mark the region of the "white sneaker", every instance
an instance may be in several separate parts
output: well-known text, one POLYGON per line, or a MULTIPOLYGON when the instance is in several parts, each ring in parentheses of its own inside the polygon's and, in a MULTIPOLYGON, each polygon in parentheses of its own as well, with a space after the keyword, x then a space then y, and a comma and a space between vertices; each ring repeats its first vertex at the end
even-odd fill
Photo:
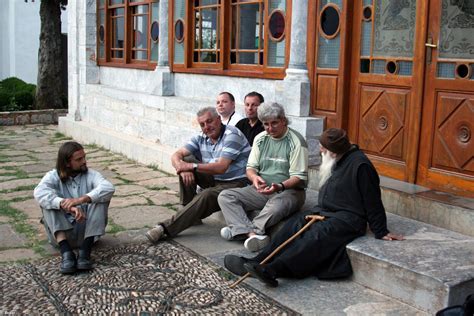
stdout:
POLYGON ((233 238, 230 227, 226 226, 220 230, 220 233, 221 237, 227 240, 232 240, 233 238))
POLYGON ((155 243, 157 242, 162 238, 164 234, 164 230, 163 226, 159 225, 157 225, 157 226, 151 229, 145 234, 151 243, 155 243))
POLYGON ((260 250, 270 243, 270 237, 266 235, 253 235, 245 240, 244 245, 244 247, 248 250, 252 252, 256 252, 260 250))

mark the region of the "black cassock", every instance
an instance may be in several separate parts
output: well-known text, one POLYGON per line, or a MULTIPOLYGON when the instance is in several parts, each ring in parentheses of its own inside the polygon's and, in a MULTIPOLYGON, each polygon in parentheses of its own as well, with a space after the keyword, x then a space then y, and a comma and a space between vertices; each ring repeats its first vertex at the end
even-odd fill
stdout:
POLYGON ((318 207, 308 211, 294 214, 274 237, 271 243, 258 254, 255 260, 261 261, 280 245, 298 231, 307 223, 304 216, 312 214, 319 214, 325 216, 325 220, 314 223, 307 230, 278 253, 267 266, 275 272, 277 277, 292 277, 301 278, 311 275, 315 275, 320 279, 346 277, 352 275, 352 268, 345 247, 349 243, 356 238, 365 234, 368 221, 370 227, 376 238, 381 238, 387 234, 386 214, 382 203, 378 175, 374 167, 365 155, 359 150, 357 146, 353 145, 352 149, 337 162, 332 174, 320 190, 318 200, 318 207))

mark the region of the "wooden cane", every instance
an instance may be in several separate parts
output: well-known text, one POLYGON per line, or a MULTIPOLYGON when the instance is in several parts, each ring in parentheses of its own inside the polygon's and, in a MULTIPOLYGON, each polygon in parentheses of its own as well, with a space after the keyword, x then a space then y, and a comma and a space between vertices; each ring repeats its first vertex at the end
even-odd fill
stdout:
MULTIPOLYGON (((316 215, 308 215, 304 217, 306 218, 305 219, 310 221, 304 226, 296 233, 279 246, 259 264, 261 265, 267 263, 269 260, 283 248, 288 244, 298 237, 300 235, 314 223, 317 221, 321 221, 325 219, 325 217, 324 216, 316 215)), ((230 288, 233 288, 250 276, 250 273, 246 273, 246 274, 230 285, 230 288)))

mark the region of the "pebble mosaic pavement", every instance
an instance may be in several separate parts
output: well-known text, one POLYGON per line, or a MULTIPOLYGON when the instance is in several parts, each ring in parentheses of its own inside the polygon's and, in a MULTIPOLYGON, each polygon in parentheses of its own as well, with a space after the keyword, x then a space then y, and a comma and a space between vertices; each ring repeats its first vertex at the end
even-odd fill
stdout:
POLYGON ((225 270, 173 241, 160 243, 154 246, 146 245, 130 245, 123 247, 111 248, 92 254, 97 266, 93 271, 62 276, 58 271, 60 257, 40 260, 34 263, 0 266, 0 285, 2 296, 0 306, 0 314, 108 314, 112 313, 125 314, 231 314, 235 315, 252 314, 292 315, 296 313, 244 285, 233 289, 229 288, 231 281, 225 270))

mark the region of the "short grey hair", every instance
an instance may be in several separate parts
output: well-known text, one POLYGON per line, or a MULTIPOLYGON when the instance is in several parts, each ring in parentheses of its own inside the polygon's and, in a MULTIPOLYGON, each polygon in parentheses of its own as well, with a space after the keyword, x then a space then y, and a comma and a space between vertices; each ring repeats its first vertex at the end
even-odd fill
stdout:
POLYGON ((263 122, 264 121, 279 119, 284 119, 288 124, 288 120, 285 114, 285 111, 282 105, 278 103, 264 103, 259 106, 257 111, 258 119, 263 122))
POLYGON ((208 112, 212 114, 210 115, 213 117, 218 117, 219 115, 215 107, 205 107, 200 109, 199 109, 197 113, 197 117, 203 116, 204 114, 208 112))

